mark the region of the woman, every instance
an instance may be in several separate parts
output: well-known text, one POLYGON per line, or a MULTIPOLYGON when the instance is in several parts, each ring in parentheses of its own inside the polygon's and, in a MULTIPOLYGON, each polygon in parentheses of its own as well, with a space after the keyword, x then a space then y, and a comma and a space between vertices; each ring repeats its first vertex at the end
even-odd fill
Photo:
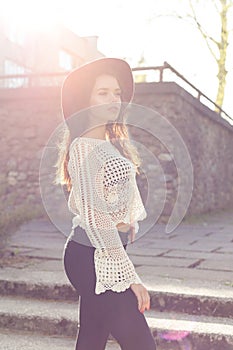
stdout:
POLYGON ((155 350, 155 343, 143 313, 150 308, 150 300, 148 292, 144 286, 126 252, 126 248, 129 236, 132 242, 139 227, 137 221, 145 219, 146 214, 135 179, 136 170, 140 163, 137 151, 130 143, 124 119, 124 110, 133 98, 134 86, 132 72, 126 61, 115 58, 102 58, 86 64, 74 70, 66 77, 62 89, 62 103, 63 113, 68 129, 62 145, 57 163, 57 183, 66 184, 69 192, 68 207, 74 215, 72 231, 64 247, 64 268, 69 279, 80 295, 80 326, 76 344, 76 350, 104 350, 110 332, 124 350, 155 350))

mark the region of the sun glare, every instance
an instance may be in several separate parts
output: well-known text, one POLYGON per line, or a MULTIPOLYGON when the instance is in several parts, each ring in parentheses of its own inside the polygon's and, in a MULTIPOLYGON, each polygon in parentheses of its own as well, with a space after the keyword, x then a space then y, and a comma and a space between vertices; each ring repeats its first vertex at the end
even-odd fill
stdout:
MULTIPOLYGON (((207 47, 199 32, 189 25, 173 17, 156 15, 168 11, 174 2, 182 13, 184 2, 180 0, 145 0, 143 7, 140 2, 120 0, 115 1, 103 0, 85 0, 81 1, 75 0, 0 0, 0 24, 6 27, 9 37, 17 37, 20 43, 28 33, 32 36, 37 33, 54 34, 62 24, 80 37, 91 36, 98 36, 98 50, 107 56, 126 57, 132 66, 137 66, 142 57, 146 58, 144 65, 160 65, 166 60, 185 76, 189 80, 201 89, 206 94, 214 100, 217 88, 215 79, 216 71, 216 62, 212 60, 207 47)), ((217 18, 209 15, 206 8, 201 13, 211 32, 215 34, 217 18), (210 21, 213 17, 215 21, 210 21)), ((232 89, 228 87, 226 94, 225 104, 227 110, 232 110, 232 89)), ((228 75, 228 86, 232 85, 232 78, 228 75)))
POLYGON ((37 1, 23 0, 19 1, 15 0, 11 0, 3 4, 5 5, 1 5, 1 15, 4 19, 4 23, 9 26, 13 26, 20 31, 31 32, 44 32, 52 31, 59 19, 59 15, 57 6, 57 1, 44 1, 46 0, 37 1))

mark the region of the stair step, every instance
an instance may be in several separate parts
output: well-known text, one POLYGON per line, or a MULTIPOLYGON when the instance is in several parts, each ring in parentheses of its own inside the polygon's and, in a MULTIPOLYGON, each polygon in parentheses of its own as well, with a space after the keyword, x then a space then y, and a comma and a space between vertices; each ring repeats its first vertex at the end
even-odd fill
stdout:
POLYGON ((149 292, 151 300, 151 308, 156 310, 163 311, 169 311, 181 313, 186 313, 192 315, 202 315, 216 317, 226 317, 233 320, 233 298, 213 297, 209 295, 205 295, 190 293, 183 293, 177 290, 176 292, 170 293, 165 291, 159 290, 158 291, 150 290, 149 292))
MULTIPOLYGON (((74 349, 75 345, 75 339, 66 337, 50 336, 40 335, 34 333, 22 331, 14 331, 7 329, 0 329, 1 350, 13 350, 11 349, 18 350, 42 350, 46 349, 53 350, 61 350, 74 349)), ((119 345, 114 341, 109 340, 107 343, 105 350, 120 350, 119 345)))
MULTIPOLYGON (((207 291, 201 290, 170 288, 163 288, 158 285, 156 290, 155 286, 149 290, 151 298, 151 308, 160 311, 168 311, 181 312, 196 315, 201 315, 233 318, 233 300, 232 293, 220 295, 219 293, 215 295, 207 291)), ((17 270, 17 277, 12 273, 7 274, 6 272, 1 271, 0 280, 0 295, 22 296, 31 298, 70 301, 78 301, 79 296, 68 281, 63 272, 57 275, 56 283, 52 272, 45 271, 42 279, 40 274, 31 273, 27 280, 23 271, 17 270), (46 283, 42 283, 41 281, 46 281, 46 283)))
MULTIPOLYGON (((40 300, 9 297, 3 296, 0 301, 0 328, 5 328, 13 330, 20 330, 34 332, 38 332, 43 334, 56 336, 61 335, 68 337, 75 337, 77 331, 79 310, 78 303, 40 300)), ((172 338, 174 339, 182 337, 198 346, 196 349, 200 350, 205 345, 207 349, 214 349, 213 344, 220 347, 215 350, 222 350, 229 346, 233 346, 233 320, 226 318, 221 318, 202 316, 191 316, 186 314, 170 313, 163 313, 151 310, 144 313, 154 336, 158 342, 164 341, 172 338)), ((114 339, 110 337, 109 340, 114 339)))
POLYGON ((25 299, 22 297, 2 297, 0 303, 0 327, 4 327, 14 329, 21 329, 29 331, 40 331, 43 333, 56 335, 63 334, 67 336, 74 336, 77 331, 79 312, 79 304, 77 303, 30 299, 25 299))

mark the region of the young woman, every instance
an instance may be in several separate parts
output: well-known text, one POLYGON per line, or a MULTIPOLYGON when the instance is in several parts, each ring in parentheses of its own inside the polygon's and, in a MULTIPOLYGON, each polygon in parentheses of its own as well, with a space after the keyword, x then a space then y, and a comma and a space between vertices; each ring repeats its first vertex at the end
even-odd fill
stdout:
POLYGON ((131 69, 126 61, 115 58, 101 58, 88 63, 74 70, 66 77, 62 89, 62 105, 64 118, 68 127, 61 147, 57 164, 57 183, 65 184, 69 192, 68 207, 74 215, 72 231, 67 240, 64 250, 64 269, 71 283, 80 295, 80 325, 75 350, 104 350, 110 333, 117 340, 122 350, 155 350, 155 343, 143 313, 150 308, 150 297, 127 254, 126 249, 129 237, 133 241, 138 228, 138 222, 147 216, 137 186, 135 176, 140 163, 140 159, 136 149, 130 142, 125 122, 124 110, 132 99, 134 91, 134 83, 131 69))

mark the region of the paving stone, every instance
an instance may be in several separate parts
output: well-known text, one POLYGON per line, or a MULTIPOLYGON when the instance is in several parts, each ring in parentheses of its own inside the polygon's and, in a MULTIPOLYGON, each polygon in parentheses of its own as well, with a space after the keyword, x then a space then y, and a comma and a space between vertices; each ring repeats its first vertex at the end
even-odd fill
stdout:
POLYGON ((175 245, 173 245, 173 249, 175 247, 176 250, 182 250, 190 252, 191 255, 192 253, 193 252, 205 252, 210 253, 219 249, 223 247, 223 244, 219 245, 213 244, 205 245, 200 242, 197 242, 197 243, 190 245, 183 246, 175 245))
POLYGON ((64 246, 65 242, 59 238, 59 239, 48 238, 45 240, 38 239, 31 237, 30 239, 26 237, 26 238, 19 237, 14 239, 14 244, 10 245, 10 247, 20 247, 29 248, 42 249, 49 246, 52 247, 53 247, 54 250, 60 249, 64 246))
POLYGON ((219 239, 212 239, 212 237, 207 237, 200 240, 197 240, 197 242, 193 244, 195 245, 201 244, 212 247, 213 246, 230 247, 232 248, 232 252, 233 250, 233 243, 226 239, 222 238, 221 240, 219 239))
POLYGON ((36 268, 36 269, 40 269, 45 272, 48 271, 48 272, 61 271, 63 268, 63 264, 61 260, 53 260, 45 261, 41 260, 41 261, 34 264, 32 264, 28 267, 31 271, 32 270, 36 268))
POLYGON ((213 253, 214 252, 202 252, 192 251, 174 250, 170 250, 167 252, 165 252, 163 256, 174 257, 179 257, 190 258, 191 255, 193 257, 191 258, 200 259, 204 259, 206 260, 211 259, 220 260, 225 259, 227 260, 232 259, 232 255, 230 254, 225 253, 223 257, 223 252, 222 254, 217 252, 213 253))
POLYGON ((69 282, 62 268, 62 265, 60 271, 42 271, 36 267, 38 266, 31 266, 30 268, 26 268, 22 270, 20 270, 16 268, 8 268, 0 269, 0 280, 11 281, 11 282, 16 281, 22 281, 26 283, 33 284, 37 284, 41 283, 48 284, 52 284, 50 285, 56 284, 59 282, 61 284, 68 284, 69 282))
POLYGON ((44 260, 49 259, 53 259, 58 260, 56 259, 60 260, 63 254, 63 244, 62 246, 56 249, 43 249, 45 248, 37 249, 28 249, 27 253, 26 251, 25 254, 26 255, 31 257, 35 257, 44 258, 44 260))
MULTIPOLYGON (((141 266, 137 268, 137 273, 141 276, 143 281, 152 281, 156 284, 157 275, 164 278, 181 279, 185 281, 186 279, 191 280, 191 279, 195 280, 204 281, 201 283, 211 282, 213 281, 218 282, 222 282, 232 280, 232 272, 224 271, 218 271, 216 274, 216 271, 195 269, 177 267, 175 268, 171 266, 141 266)), ((211 287, 213 285, 210 283, 211 287)), ((232 291, 233 294, 233 288, 232 291)), ((217 287, 217 282, 216 285, 217 287)))
POLYGON ((224 246, 226 247, 222 247, 217 250, 217 252, 222 253, 229 253, 233 254, 232 246, 224 246))
POLYGON ((143 247, 148 247, 151 249, 155 249, 153 248, 159 249, 157 248, 168 249, 174 249, 174 245, 177 249, 181 248, 188 247, 188 244, 183 243, 181 242, 177 243, 174 241, 168 240, 154 239, 153 241, 149 242, 144 242, 143 247))
POLYGON ((137 266, 141 265, 146 266, 170 266, 177 267, 175 266, 183 267, 187 267, 196 262, 196 259, 188 259, 179 258, 175 259, 175 258, 156 257, 138 256, 130 254, 129 254, 129 256, 133 263, 137 266))
POLYGON ((26 222, 21 225, 19 229, 19 231, 24 232, 46 232, 58 232, 57 228, 49 221, 51 220, 38 219, 34 219, 29 222, 26 222))
POLYGON ((135 247, 133 245, 129 245, 128 247, 127 245, 127 252, 128 254, 144 256, 158 256, 166 253, 171 250, 169 249, 151 248, 135 247))
POLYGON ((205 269, 219 271, 231 271, 232 273, 232 282, 233 280, 233 259, 228 259, 228 260, 224 258, 220 259, 209 259, 200 263, 197 267, 197 269, 205 269))
POLYGON ((232 243, 233 236, 233 232, 229 233, 221 232, 217 231, 219 232, 213 232, 211 235, 207 236, 206 236, 202 239, 208 243, 210 237, 211 241, 219 242, 227 242, 232 243))

